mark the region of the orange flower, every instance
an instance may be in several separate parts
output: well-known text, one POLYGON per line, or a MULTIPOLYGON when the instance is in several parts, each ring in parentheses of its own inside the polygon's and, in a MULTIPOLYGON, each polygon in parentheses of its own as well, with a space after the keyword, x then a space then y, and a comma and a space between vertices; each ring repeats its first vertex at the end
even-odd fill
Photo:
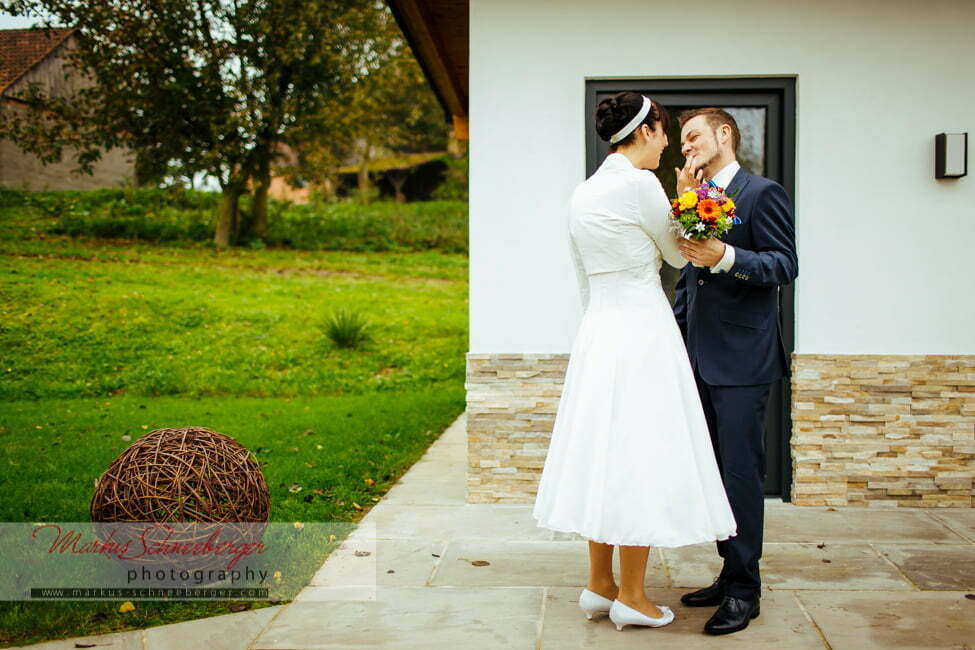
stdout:
POLYGON ((721 213, 721 208, 715 200, 707 199, 698 204, 697 209, 698 215, 703 219, 709 220, 716 219, 721 213))

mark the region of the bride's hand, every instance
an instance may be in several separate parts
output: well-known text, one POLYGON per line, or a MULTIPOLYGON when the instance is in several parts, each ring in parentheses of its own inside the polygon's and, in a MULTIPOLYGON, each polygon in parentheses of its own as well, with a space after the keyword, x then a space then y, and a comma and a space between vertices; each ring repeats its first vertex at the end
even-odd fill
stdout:
POLYGON ((677 194, 679 195, 699 185, 703 182, 703 168, 697 168, 696 160, 694 156, 690 156, 686 158, 684 167, 681 169, 675 168, 675 172, 677 177, 677 194))

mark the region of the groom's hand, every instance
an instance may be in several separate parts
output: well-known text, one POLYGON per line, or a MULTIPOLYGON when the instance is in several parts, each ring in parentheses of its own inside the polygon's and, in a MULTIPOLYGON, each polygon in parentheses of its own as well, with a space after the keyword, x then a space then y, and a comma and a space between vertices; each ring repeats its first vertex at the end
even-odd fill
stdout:
POLYGON ((715 238, 710 238, 703 240, 698 240, 680 239, 678 243, 681 255, 690 262, 709 267, 715 266, 722 258, 725 250, 726 244, 720 240, 715 238))
POLYGON ((703 183, 703 169, 698 167, 698 164, 694 156, 688 156, 682 169, 675 168, 677 179, 676 185, 678 195, 703 183))

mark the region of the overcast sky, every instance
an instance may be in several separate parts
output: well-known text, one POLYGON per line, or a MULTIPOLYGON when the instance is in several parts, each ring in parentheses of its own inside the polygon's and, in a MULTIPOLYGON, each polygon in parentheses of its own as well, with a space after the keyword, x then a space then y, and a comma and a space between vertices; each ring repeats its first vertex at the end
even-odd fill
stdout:
POLYGON ((32 26, 36 23, 41 21, 37 18, 31 18, 17 17, 0 11, 0 29, 14 29, 27 28, 32 26))

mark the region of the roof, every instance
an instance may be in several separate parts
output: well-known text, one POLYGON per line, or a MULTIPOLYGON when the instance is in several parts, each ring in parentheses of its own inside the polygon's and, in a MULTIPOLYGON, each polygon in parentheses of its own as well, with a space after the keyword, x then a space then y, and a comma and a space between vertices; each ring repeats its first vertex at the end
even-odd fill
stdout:
POLYGON ((469 0, 386 0, 389 6, 446 113, 458 117, 466 117, 468 109, 469 11, 469 0))
MULTIPOLYGON (((446 156, 446 152, 425 152, 423 153, 407 153, 385 158, 381 158, 371 161, 368 166, 370 172, 382 172, 408 169, 446 156)), ((359 170, 359 165, 349 165, 338 169, 338 173, 342 174, 355 173, 359 170)))
POLYGON ((0 93, 4 92, 15 82, 39 63, 68 38, 75 30, 71 28, 30 28, 26 29, 12 29, 0 30, 0 93))

